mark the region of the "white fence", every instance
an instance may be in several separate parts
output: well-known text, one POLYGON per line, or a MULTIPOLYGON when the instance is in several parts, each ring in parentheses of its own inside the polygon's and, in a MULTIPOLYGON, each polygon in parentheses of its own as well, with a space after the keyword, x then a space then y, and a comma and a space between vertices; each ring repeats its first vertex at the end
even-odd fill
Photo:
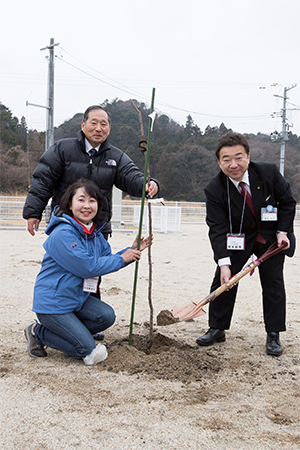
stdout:
MULTIPOLYGON (((181 224, 200 223, 204 223, 206 211, 205 203, 171 202, 166 201, 163 205, 151 204, 152 225, 153 230, 166 233, 179 233, 181 224)), ((116 231, 125 231, 136 230, 139 226, 141 201, 123 199, 121 205, 113 205, 113 212, 112 228, 116 231)), ((10 197, 0 196, 0 229, 26 229, 26 222, 22 217, 22 213, 25 197, 10 197)), ((143 220, 143 229, 148 231, 148 206, 145 201, 143 220)), ((44 212, 40 226, 41 230, 46 228, 45 216, 49 216, 49 209, 44 212)), ((297 206, 295 221, 295 225, 300 225, 300 205, 297 206)))
MULTIPOLYGON (((166 233, 171 232, 176 233, 180 233, 181 217, 181 207, 171 206, 155 206, 151 205, 151 219, 152 227, 153 231, 158 231, 166 233)), ((149 211, 148 207, 145 207, 143 215, 143 220, 142 224, 144 229, 149 233, 149 211)), ((134 215, 133 222, 134 226, 139 226, 140 220, 141 207, 134 204, 134 215)))
MULTIPOLYGON (((188 205, 188 203, 182 203, 182 207, 179 203, 171 202, 167 202, 163 205, 151 204, 151 214, 153 231, 168 233, 180 233, 180 229, 181 223, 197 223, 204 222, 205 218, 205 204, 201 203, 188 205)), ((141 201, 137 201, 123 200, 121 205, 113 205, 113 212, 112 229, 115 231, 123 231, 138 230, 140 219, 141 201)), ((0 196, 0 229, 26 229, 26 222, 22 217, 22 213, 25 200, 25 197, 8 197, 0 196)), ((143 230, 148 231, 149 225, 148 213, 149 209, 145 201, 143 219, 143 230)), ((48 206, 44 212, 40 226, 40 229, 45 229, 49 216, 50 209, 48 206)))

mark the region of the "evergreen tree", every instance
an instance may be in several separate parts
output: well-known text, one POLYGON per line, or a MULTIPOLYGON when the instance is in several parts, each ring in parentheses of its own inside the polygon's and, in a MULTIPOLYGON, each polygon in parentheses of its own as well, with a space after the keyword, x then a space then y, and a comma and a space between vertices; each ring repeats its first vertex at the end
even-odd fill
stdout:
MULTIPOLYGON (((204 188, 207 183, 219 170, 216 158, 214 153, 218 139, 228 131, 224 123, 213 127, 208 124, 203 133, 194 121, 191 115, 187 116, 185 126, 180 125, 164 114, 157 115, 151 135, 149 164, 151 176, 159 180, 161 189, 160 193, 166 200, 205 201, 204 188)), ((0 103, 0 183, 2 192, 26 191, 31 177, 39 158, 43 154, 45 147, 45 132, 38 132, 34 130, 28 130, 25 118, 22 116, 20 123, 7 107, 0 103), (28 147, 25 146, 28 134, 28 147)), ((140 126, 138 114, 129 100, 125 102, 116 98, 112 101, 105 100, 101 105, 109 111, 112 119, 112 126, 109 142, 124 151, 144 173, 145 158, 140 150, 139 145, 140 126)), ((285 169, 285 177, 291 185, 295 197, 299 202, 300 198, 299 160, 300 138, 291 132, 286 146, 285 169)), ((251 158, 264 161, 271 161, 279 165, 280 143, 272 143, 269 136, 259 133, 247 135, 251 150, 251 158)), ((79 112, 55 129, 55 140, 76 136, 81 127, 83 112, 79 112)), ((143 103, 132 100, 141 112, 146 139, 148 134, 148 130, 150 109, 143 103)))

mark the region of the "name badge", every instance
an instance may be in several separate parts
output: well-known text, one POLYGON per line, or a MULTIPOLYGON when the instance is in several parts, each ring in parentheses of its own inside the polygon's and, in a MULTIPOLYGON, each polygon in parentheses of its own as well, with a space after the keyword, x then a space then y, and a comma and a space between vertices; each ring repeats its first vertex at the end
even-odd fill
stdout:
POLYGON ((227 236, 227 250, 244 250, 245 248, 245 234, 232 234, 228 233, 227 236))
POLYGON ((273 205, 268 205, 267 207, 263 208, 261 208, 261 221, 277 221, 277 208, 272 206, 273 205))
POLYGON ((96 293, 97 291, 98 282, 99 278, 97 277, 94 278, 84 279, 83 287, 83 291, 85 292, 89 292, 96 293))

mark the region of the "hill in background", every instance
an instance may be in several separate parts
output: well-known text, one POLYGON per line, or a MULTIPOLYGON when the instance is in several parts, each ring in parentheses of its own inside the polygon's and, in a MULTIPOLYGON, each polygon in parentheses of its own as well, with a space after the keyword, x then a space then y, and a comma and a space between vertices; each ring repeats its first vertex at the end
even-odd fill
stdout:
MULTIPOLYGON (((207 126, 205 130, 201 130, 194 122, 190 114, 187 118, 185 126, 181 126, 165 115, 158 115, 155 121, 151 139, 149 163, 151 176, 159 180, 161 188, 160 194, 167 200, 197 202, 205 200, 204 193, 204 188, 208 181, 218 172, 218 166, 214 153, 218 138, 229 130, 223 123, 218 127, 207 126)), ((20 119, 13 117, 8 107, 0 103, 0 190, 3 194, 14 195, 18 193, 26 194, 31 177, 39 158, 45 150, 45 132, 38 132, 34 130, 28 130, 24 116, 20 119)), ((131 102, 116 99, 111 102, 107 100, 101 105, 111 113, 112 123, 112 128, 109 140, 112 144, 118 147, 131 157, 140 169, 144 173, 144 156, 138 148, 140 130, 139 117, 131 102)), ((290 133, 285 152, 285 177, 291 185, 296 200, 300 202, 300 138, 290 133)), ((249 141, 252 160, 270 161, 276 163, 279 167, 280 155, 280 142, 272 143, 270 136, 259 133, 246 135, 249 141)), ((59 139, 76 136, 80 128, 83 113, 78 113, 55 129, 55 141, 59 139)), ((148 132, 149 110, 144 103, 133 101, 141 112, 146 137, 148 132)))

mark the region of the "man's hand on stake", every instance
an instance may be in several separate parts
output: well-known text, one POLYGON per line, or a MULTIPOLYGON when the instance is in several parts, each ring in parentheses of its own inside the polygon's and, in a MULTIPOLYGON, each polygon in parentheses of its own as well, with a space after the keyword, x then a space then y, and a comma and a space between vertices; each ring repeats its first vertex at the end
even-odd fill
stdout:
POLYGON ((157 194, 158 190, 158 185, 153 180, 148 184, 147 182, 146 187, 146 196, 147 198, 151 198, 155 196, 157 194))

